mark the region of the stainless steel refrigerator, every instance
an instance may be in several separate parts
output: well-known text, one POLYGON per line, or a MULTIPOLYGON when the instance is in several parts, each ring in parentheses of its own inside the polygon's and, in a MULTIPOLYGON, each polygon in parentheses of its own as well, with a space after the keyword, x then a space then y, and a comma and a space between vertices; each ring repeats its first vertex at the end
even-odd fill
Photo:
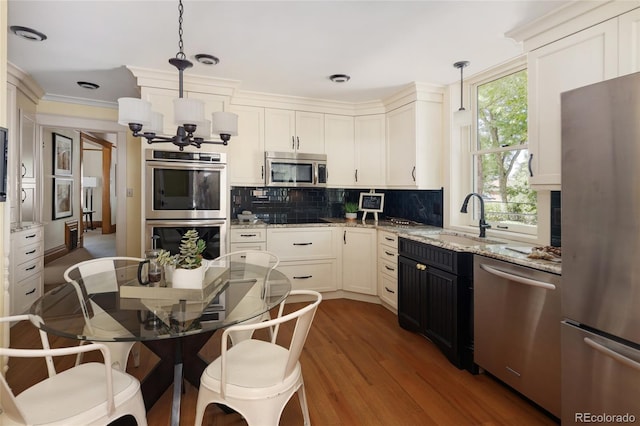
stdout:
POLYGON ((561 326, 562 424, 640 422, 640 72, 566 92, 561 95, 562 111, 562 310, 564 320, 561 326))

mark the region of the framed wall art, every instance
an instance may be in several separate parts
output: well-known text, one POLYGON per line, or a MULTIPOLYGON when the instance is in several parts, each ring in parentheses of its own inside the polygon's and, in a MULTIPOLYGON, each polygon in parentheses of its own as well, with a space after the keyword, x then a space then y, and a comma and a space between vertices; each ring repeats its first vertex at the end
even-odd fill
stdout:
POLYGON ((72 139, 57 133, 53 133, 53 175, 72 175, 72 139))
POLYGON ((53 181, 53 220, 72 216, 73 178, 54 178, 53 181))

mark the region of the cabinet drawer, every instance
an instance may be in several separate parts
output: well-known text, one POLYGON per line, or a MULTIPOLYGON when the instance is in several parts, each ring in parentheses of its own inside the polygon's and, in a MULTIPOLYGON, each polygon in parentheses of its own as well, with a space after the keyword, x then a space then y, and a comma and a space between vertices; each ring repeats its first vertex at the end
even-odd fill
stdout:
POLYGON ((378 245, 382 244, 387 246, 394 247, 397 251, 398 240, 398 236, 396 233, 384 231, 378 231, 378 245))
POLYGON ((379 285, 378 292, 379 297, 385 302, 394 308, 397 308, 397 279, 379 270, 378 281, 379 285))
POLYGON ((336 261, 317 261, 295 262, 281 262, 277 269, 286 275, 292 283, 292 289, 309 289, 321 292, 334 291, 338 289, 338 285, 336 261))
POLYGON ((243 251, 251 250, 262 251, 266 251, 266 242, 256 242, 254 243, 249 242, 245 243, 230 243, 230 252, 243 251))
POLYGON ((398 266, 396 261, 392 262, 389 261, 385 259, 379 259, 378 264, 378 268, 379 272, 388 275, 393 278, 397 279, 397 274, 398 266))
POLYGON ((15 281, 21 281, 30 276, 37 273, 42 272, 43 268, 43 257, 37 258, 14 266, 15 277, 15 281))
POLYGON ((230 243, 237 243, 254 242, 258 241, 262 242, 266 241, 266 229, 264 228, 252 229, 249 228, 245 229, 230 229, 230 243))
POLYGON ((335 246, 336 234, 332 228, 301 228, 289 229, 283 228, 281 229, 269 229, 267 233, 268 237, 267 242, 267 250, 279 256, 281 260, 301 260, 327 258, 335 258, 333 247, 335 246))
POLYGON ((13 315, 28 312, 31 306, 41 295, 42 282, 43 276, 43 272, 38 272, 38 273, 28 278, 15 283, 12 289, 11 303, 12 307, 11 311, 13 315))
POLYGON ((26 230, 15 232, 12 235, 12 244, 14 249, 27 246, 43 240, 43 227, 34 227, 34 228, 26 230))
POLYGON ((378 255, 379 259, 384 260, 390 263, 397 263, 398 250, 395 248, 383 245, 378 245, 378 255))
POLYGON ((37 259, 42 258, 43 254, 43 242, 36 242, 36 243, 22 247, 15 248, 14 264, 19 265, 25 262, 37 259))

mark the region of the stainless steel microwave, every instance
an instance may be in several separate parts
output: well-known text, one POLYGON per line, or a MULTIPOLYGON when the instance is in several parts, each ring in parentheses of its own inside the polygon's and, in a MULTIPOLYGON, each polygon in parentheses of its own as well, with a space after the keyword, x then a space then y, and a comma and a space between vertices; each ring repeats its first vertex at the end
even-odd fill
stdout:
POLYGON ((266 186, 305 187, 309 187, 326 186, 328 173, 327 166, 327 156, 323 154, 309 154, 266 151, 265 154, 265 162, 266 172, 265 174, 266 186))

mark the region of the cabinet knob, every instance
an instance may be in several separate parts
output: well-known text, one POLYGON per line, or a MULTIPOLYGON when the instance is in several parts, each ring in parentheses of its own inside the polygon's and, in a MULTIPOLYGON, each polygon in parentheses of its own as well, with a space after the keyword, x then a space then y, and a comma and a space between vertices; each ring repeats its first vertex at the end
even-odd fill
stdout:
POLYGON ((427 269, 427 266, 423 264, 417 263, 416 265, 416 269, 423 271, 427 269))

